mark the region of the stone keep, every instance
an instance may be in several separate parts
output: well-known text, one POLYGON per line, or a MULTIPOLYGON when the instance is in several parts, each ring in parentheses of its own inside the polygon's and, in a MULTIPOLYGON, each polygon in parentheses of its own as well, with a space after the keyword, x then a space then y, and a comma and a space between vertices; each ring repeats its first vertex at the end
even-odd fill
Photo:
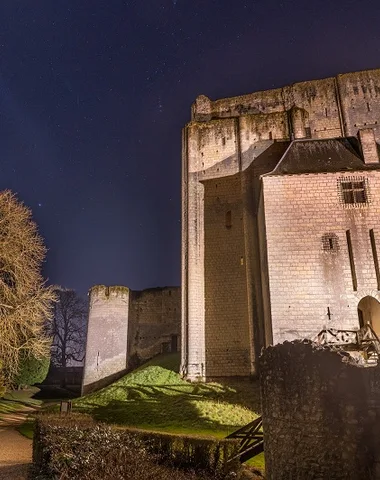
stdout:
POLYGON ((358 328, 361 322, 367 321, 380 326, 380 316, 375 315, 380 291, 380 278, 377 251, 380 234, 379 146, 380 136, 380 69, 340 75, 322 80, 303 82, 277 89, 213 101, 204 96, 198 97, 193 105, 191 122, 183 129, 182 174, 182 373, 190 379, 202 379, 225 376, 250 376, 257 372, 257 360, 262 348, 271 344, 302 337, 312 338, 326 326, 337 328, 358 328))

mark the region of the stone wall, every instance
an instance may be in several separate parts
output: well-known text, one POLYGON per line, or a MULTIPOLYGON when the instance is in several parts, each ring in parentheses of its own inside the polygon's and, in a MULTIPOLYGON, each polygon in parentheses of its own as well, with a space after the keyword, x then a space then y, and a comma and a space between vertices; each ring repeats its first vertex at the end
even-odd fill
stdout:
POLYGON ((85 361, 82 386, 82 395, 109 384, 142 361, 147 360, 160 353, 180 351, 180 299, 181 293, 179 287, 154 288, 141 291, 131 291, 126 287, 114 286, 108 287, 101 285, 92 288, 89 293, 90 301, 85 361))
POLYGON ((380 366, 370 367, 359 367, 348 357, 338 353, 327 347, 317 347, 309 342, 294 341, 270 347, 265 350, 260 361, 263 422, 266 469, 266 479, 271 480, 305 479, 351 480, 380 479, 380 366))
MULTIPOLYGON (((299 138, 332 138, 352 135, 356 136, 359 128, 371 127, 378 142, 380 140, 380 70, 351 73, 321 80, 302 82, 273 90, 213 101, 201 94, 192 107, 192 121, 183 130, 183 148, 182 148, 182 371, 190 379, 207 378, 208 362, 211 357, 208 343, 214 334, 220 337, 219 330, 223 328, 216 319, 209 316, 210 300, 213 291, 216 292, 221 280, 210 274, 213 272, 211 265, 220 253, 207 251, 207 241, 213 242, 215 249, 220 251, 222 260, 226 237, 212 227, 212 221, 204 209, 210 207, 215 210, 215 206, 210 204, 207 182, 245 172, 261 155, 275 146, 299 138), (212 230, 217 236, 212 238, 212 230)), ((237 270, 237 277, 231 274, 234 268, 231 264, 229 283, 225 282, 223 289, 233 291, 239 285, 247 292, 241 304, 240 293, 236 297, 236 307, 245 323, 242 332, 249 332, 250 343, 248 365, 251 374, 256 372, 258 344, 262 344, 263 332, 257 331, 257 321, 270 311, 268 302, 260 305, 260 288, 267 290, 267 282, 262 283, 254 267, 254 255, 258 255, 257 236, 247 201, 247 186, 243 176, 239 192, 232 187, 231 196, 235 205, 241 202, 241 228, 244 246, 239 247, 240 240, 231 245, 232 251, 241 248, 245 268, 237 270)), ((232 296, 220 295, 214 311, 229 311, 232 296)), ((225 336, 225 345, 219 342, 218 351, 226 352, 229 347, 228 336, 225 336)), ((241 372, 247 372, 245 357, 241 364, 241 372)), ((270 334, 266 328, 266 341, 268 344, 270 334)), ((361 289, 368 289, 367 284, 362 284, 361 289)), ((324 317, 318 317, 322 324, 324 317)), ((245 349, 242 343, 238 349, 245 349)))
POLYGON ((250 365, 250 335, 247 316, 247 294, 244 240, 243 215, 241 197, 241 181, 239 175, 209 181, 205 189, 205 216, 204 220, 205 236, 205 277, 215 281, 205 283, 205 323, 206 365, 205 372, 207 379, 219 376, 249 376, 251 372, 250 365))
POLYGON ((372 251, 370 229, 378 249, 380 237, 379 219, 380 213, 380 171, 364 172, 355 172, 354 176, 365 179, 369 194, 369 204, 344 205, 340 198, 340 181, 344 179, 348 181, 353 178, 353 173, 337 173, 267 176, 263 176, 263 191, 265 218, 266 246, 269 280, 269 301, 271 308, 273 343, 300 338, 312 338, 324 328, 359 329, 358 304, 364 296, 372 296, 380 300, 377 284, 376 269, 372 251), (350 232, 357 287, 354 289, 346 231, 350 232), (334 239, 333 249, 325 248, 324 236, 334 239))
POLYGON ((151 358, 156 355, 162 353, 176 351, 180 351, 180 296, 181 292, 179 287, 166 287, 164 288, 154 288, 141 291, 135 291, 131 292, 130 314, 128 341, 128 357, 142 360, 151 358))
MULTIPOLYGON (((268 115, 287 112, 295 139, 310 136, 314 138, 329 138, 344 136, 356 135, 358 129, 367 126, 375 127, 379 124, 380 110, 380 69, 374 70, 348 73, 324 79, 300 82, 281 88, 253 93, 245 95, 212 101, 203 95, 198 98, 192 108, 192 120, 204 122, 213 119, 218 119, 236 117, 247 115, 251 116, 264 115, 269 119, 268 115)), ((276 122, 271 131, 277 128, 281 128, 281 122, 276 122)), ((377 140, 380 140, 380 129, 377 127, 377 140)), ((258 133, 263 134, 261 128, 258 133)))

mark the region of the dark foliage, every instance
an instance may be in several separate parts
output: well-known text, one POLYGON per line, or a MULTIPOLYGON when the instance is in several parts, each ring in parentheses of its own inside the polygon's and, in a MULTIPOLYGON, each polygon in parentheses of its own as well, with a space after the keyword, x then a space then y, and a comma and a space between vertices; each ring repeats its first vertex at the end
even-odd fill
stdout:
POLYGON ((226 466, 225 459, 236 451, 236 443, 232 441, 221 441, 210 439, 188 437, 118 429, 96 423, 88 416, 72 414, 68 416, 48 415, 41 415, 37 420, 33 447, 34 479, 87 480, 167 480, 175 478, 177 480, 197 480, 237 478, 235 472, 240 468, 240 464, 226 466))
POLYGON ((19 367, 19 374, 15 377, 14 382, 17 386, 30 386, 44 381, 47 375, 49 369, 50 363, 50 357, 43 357, 39 359, 31 355, 24 354, 20 360, 19 367))

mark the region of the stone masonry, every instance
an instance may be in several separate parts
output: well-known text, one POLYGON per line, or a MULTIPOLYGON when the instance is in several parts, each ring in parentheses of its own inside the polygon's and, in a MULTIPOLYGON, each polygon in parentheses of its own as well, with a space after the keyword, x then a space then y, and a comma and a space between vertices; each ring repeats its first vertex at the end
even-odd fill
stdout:
POLYGON ((377 240, 380 234, 378 177, 380 129, 380 69, 340 75, 336 77, 299 83, 281 88, 213 101, 201 94, 193 104, 191 122, 183 129, 182 179, 182 372, 188 379, 202 379, 225 376, 248 376, 256 374, 258 355, 263 347, 283 340, 315 335, 327 325, 339 328, 356 328, 359 324, 357 309, 359 301, 368 295, 379 300, 379 270, 375 260, 377 240), (341 198, 360 193, 346 191, 351 181, 354 185, 365 184, 364 200, 346 206, 341 198), (324 243, 333 247, 331 253, 323 249, 324 243))
POLYGON ((180 287, 153 288, 141 291, 132 291, 126 287, 97 285, 92 288, 89 293, 89 313, 85 361, 82 386, 82 395, 107 385, 121 376, 130 368, 134 367, 143 360, 147 360, 160 353, 178 351, 180 347, 180 287))
POLYGON ((378 242, 380 238, 380 177, 380 170, 356 172, 354 178, 364 179, 368 186, 369 203, 365 203, 355 208, 351 205, 343 205, 339 197, 339 183, 353 178, 353 172, 267 176, 263 177, 263 207, 265 211, 265 221, 269 285, 269 290, 273 343, 300 338, 312 338, 323 328, 358 329, 358 302, 365 296, 379 297, 375 266, 371 247, 370 229, 378 242), (356 283, 354 287, 347 242, 346 233, 350 232, 355 271, 356 283), (326 248, 324 238, 334 239, 333 248, 326 248))
POLYGON ((380 479, 380 366, 368 367, 359 367, 347 354, 343 355, 328 347, 318 347, 310 342, 289 342, 266 349, 260 360, 264 441, 265 447, 266 479, 271 480, 305 479, 351 480, 380 479))

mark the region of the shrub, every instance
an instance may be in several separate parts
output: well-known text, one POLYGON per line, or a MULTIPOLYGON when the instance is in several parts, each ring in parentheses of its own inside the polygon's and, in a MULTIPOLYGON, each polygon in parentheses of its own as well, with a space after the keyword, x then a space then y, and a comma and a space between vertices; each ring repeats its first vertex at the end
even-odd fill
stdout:
POLYGON ((220 439, 208 438, 192 435, 185 435, 156 432, 152 432, 134 429, 124 429, 128 434, 134 436, 147 445, 150 451, 156 455, 161 463, 174 466, 178 468, 215 473, 222 476, 230 471, 236 471, 240 469, 240 463, 238 460, 234 461, 229 460, 237 455, 239 448, 239 441, 230 439, 220 439))
MULTIPOLYGON (((188 437, 181 442, 179 436, 175 436, 175 441, 170 441, 170 435, 156 436, 140 432, 114 428, 96 423, 88 416, 74 414, 62 417, 50 414, 38 416, 36 426, 33 447, 34 479, 87 480, 172 480, 201 480, 221 478, 236 478, 235 473, 231 471, 227 474, 220 469, 213 472, 211 463, 206 469, 201 468, 208 464, 204 458, 211 449, 205 449, 207 442, 199 442, 199 438, 192 447, 188 437), (193 471, 180 471, 177 467, 193 467, 193 471), (184 449, 181 463, 181 457, 178 453, 180 443, 184 449), (199 458, 198 463, 190 462, 189 458, 199 458), (200 473, 194 473, 195 467, 199 470, 208 470, 200 473), (161 452, 158 447, 159 443, 164 448, 161 452)), ((225 443, 219 451, 226 453, 227 445, 236 446, 233 441, 216 441, 208 440, 209 444, 225 443)), ((213 458, 214 466, 217 462, 215 454, 213 458)))
POLYGON ((14 383, 19 386, 29 386, 33 385, 37 383, 41 383, 46 377, 49 369, 50 363, 50 357, 44 357, 40 358, 40 359, 30 355, 23 355, 19 363, 19 371, 17 375, 14 380, 14 383))

